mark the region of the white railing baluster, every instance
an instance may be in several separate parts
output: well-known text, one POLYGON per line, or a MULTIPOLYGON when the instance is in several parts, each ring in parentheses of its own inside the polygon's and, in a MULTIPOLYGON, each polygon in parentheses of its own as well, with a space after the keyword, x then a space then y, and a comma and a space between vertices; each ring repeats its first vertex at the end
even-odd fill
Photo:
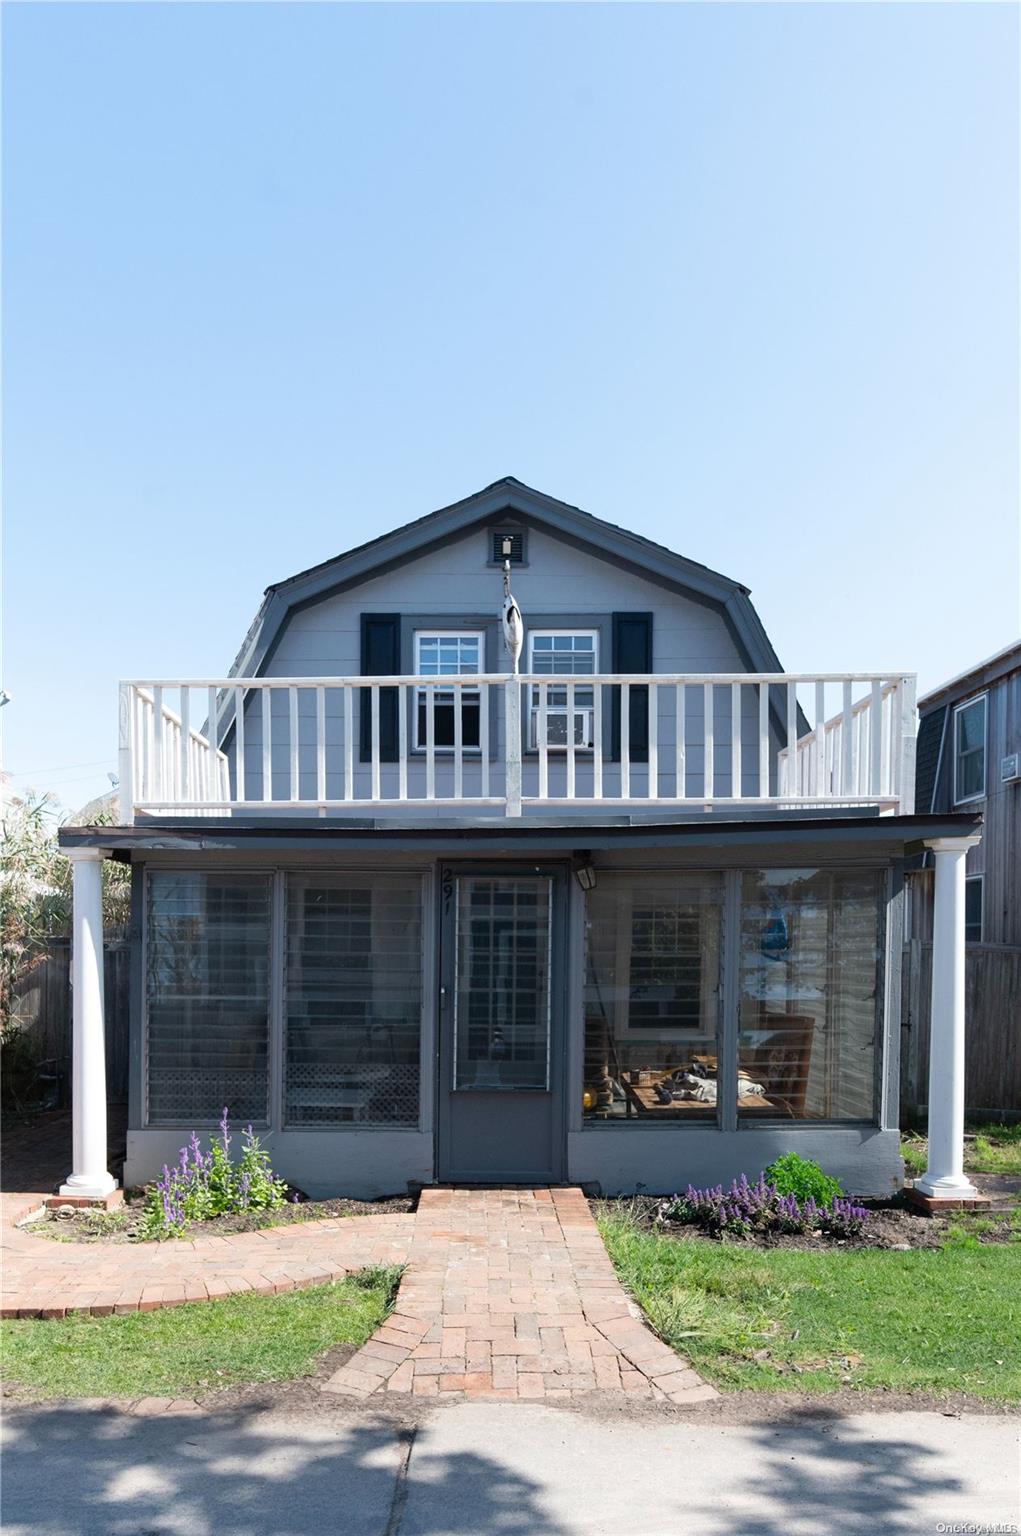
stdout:
POLYGON ((481 780, 481 797, 487 800, 490 796, 490 741, 489 726, 490 700, 489 683, 483 683, 479 690, 479 729, 481 780))
POLYGON ((675 739, 675 798, 679 800, 686 798, 686 692, 684 683, 676 683, 675 688, 676 710, 675 739))
POLYGON ((815 739, 815 777, 811 792, 817 797, 821 798, 827 793, 826 780, 826 724, 825 701, 825 683, 817 681, 815 687, 815 710, 816 716, 815 739))
POLYGON ((603 796, 603 689, 601 684, 595 682, 593 689, 593 798, 600 801, 603 796))
POLYGON ((881 681, 874 680, 871 687, 870 728, 870 751, 871 767, 869 792, 876 797, 881 794, 882 753, 882 718, 883 698, 881 681))
POLYGON ((768 798, 769 791, 769 685, 761 683, 758 686, 758 795, 760 799, 768 798))
POLYGON ((508 677, 504 685, 505 715, 505 759, 505 807, 507 816, 516 818, 522 816, 522 746, 521 723, 521 684, 517 675, 508 677))
POLYGON ((843 712, 841 724, 841 757, 840 780, 837 792, 843 797, 852 793, 853 740, 852 685, 849 680, 843 683, 843 712))
MULTIPOLYGON (((318 685, 315 692, 316 701, 315 753, 316 757, 316 800, 321 803, 327 799, 326 756, 326 691, 324 686, 318 685)), ((325 807, 321 806, 322 814, 325 814, 325 807)))
POLYGON ((431 801, 435 799, 435 688, 430 684, 425 690, 426 716, 426 798, 431 801))
POLYGON ((409 702, 412 710, 416 708, 414 691, 402 688, 397 691, 398 717, 398 799, 403 802, 408 799, 408 722, 409 702))
POLYGON ((620 744, 621 796, 624 800, 631 798, 630 717, 630 685, 625 681, 621 686, 620 709, 620 744))
POLYGON ((374 802, 378 802, 380 798, 380 686, 374 683, 370 688, 370 734, 371 778, 371 797, 374 802))
POLYGON ((570 802, 575 799, 576 744, 575 739, 575 683, 569 680, 566 691, 567 713, 566 744, 566 797, 570 802))
POLYGON ((179 744, 180 772, 180 798, 186 802, 191 799, 190 728, 189 720, 190 708, 190 686, 182 685, 180 689, 180 735, 179 744))
POLYGON ((345 685, 342 691, 343 705, 344 757, 344 770, 343 799, 349 802, 354 799, 354 702, 355 688, 351 685, 345 685))
POLYGON ((706 682, 704 689, 704 799, 712 799, 714 792, 714 685, 706 682))
POLYGON ((234 690, 235 745, 235 799, 242 803, 246 800, 245 727, 245 690, 237 686, 234 690))
POLYGON ((455 683, 452 689, 452 696, 454 707, 454 745, 453 749, 454 759, 454 800, 463 800, 463 722, 462 717, 463 691, 459 683, 455 683))
POLYGON ((295 803, 299 798, 299 737, 298 690, 294 687, 288 687, 289 728, 289 799, 295 803))
POLYGON ((797 684, 790 680, 787 685, 787 758, 785 764, 785 781, 784 792, 787 798, 795 798, 798 793, 798 787, 797 718, 798 707, 797 698, 797 684))
POLYGON ((656 683, 650 683, 647 690, 648 730, 648 799, 659 799, 658 738, 658 691, 656 683))
POLYGON ((271 730, 271 689, 265 685, 261 690, 261 727, 262 731, 261 776, 261 798, 263 802, 273 800, 271 730))
POLYGON ((742 701, 741 684, 736 682, 731 685, 732 777, 732 796, 737 799, 743 798, 742 767, 741 711, 742 701))
POLYGON ((538 799, 543 802, 549 798, 548 775, 548 698, 547 683, 541 682, 538 686, 537 741, 539 760, 538 799))

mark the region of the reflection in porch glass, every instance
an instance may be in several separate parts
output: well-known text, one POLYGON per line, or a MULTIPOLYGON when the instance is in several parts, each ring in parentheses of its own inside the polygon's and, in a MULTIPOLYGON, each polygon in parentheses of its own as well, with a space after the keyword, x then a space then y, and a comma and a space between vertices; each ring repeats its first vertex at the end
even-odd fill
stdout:
POLYGON ((551 880, 547 877, 458 878, 455 1001, 455 1088, 477 1090, 547 1089, 549 1068, 551 880))
POLYGON ((834 1120, 870 1120, 874 1119, 882 917, 881 896, 883 875, 877 870, 790 869, 748 872, 743 875, 742 897, 739 1060, 745 1071, 760 1082, 769 1107, 739 1103, 739 1115, 834 1120))
POLYGON ((649 875, 600 871, 596 888, 588 894, 584 1108, 587 1122, 684 1122, 716 1118, 719 998, 722 945, 723 876, 698 872, 649 875))
POLYGON ((292 1126, 416 1124, 418 1120, 421 1005, 421 880, 417 877, 364 874, 287 876, 285 1016, 285 1124, 292 1126))

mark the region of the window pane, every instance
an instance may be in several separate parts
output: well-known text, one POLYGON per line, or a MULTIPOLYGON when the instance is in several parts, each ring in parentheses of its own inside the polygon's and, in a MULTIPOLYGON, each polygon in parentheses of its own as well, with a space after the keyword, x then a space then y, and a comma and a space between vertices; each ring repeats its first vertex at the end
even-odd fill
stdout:
POLYGON ((873 1120, 875 1113, 875 1073, 877 1054, 877 1012, 883 925, 881 872, 772 869, 743 875, 739 1067, 769 1104, 739 1103, 739 1114, 808 1119, 873 1120))
POLYGON ((981 748, 984 743, 985 719, 985 699, 980 699, 958 711, 956 716, 959 750, 965 752, 974 748, 981 748))
POLYGON ((227 1105, 233 1118, 265 1121, 268 1109, 268 981, 270 910, 269 877, 185 872, 152 872, 148 884, 146 972, 147 1024, 147 1123, 215 1123, 227 1105))
POLYGON ((285 1122, 289 1125, 416 1124, 419 1116, 419 1067, 421 1011, 421 882, 417 877, 333 876, 288 876, 287 889, 285 999, 285 1122))
POLYGON ((455 1004, 455 1088, 480 1090, 545 1089, 548 1085, 551 883, 548 877, 458 878, 455 1004))
POLYGON ((719 1001, 722 948, 723 880, 719 874, 642 875, 600 872, 597 887, 587 895, 587 959, 584 1088, 586 1121, 604 1123, 716 1120, 719 1001))
POLYGON ((956 761, 955 766, 955 798, 959 800, 983 794, 985 790, 985 737, 986 699, 982 698, 959 710, 955 716, 956 761))
POLYGON ((972 877, 965 881, 965 941, 978 943, 982 942, 983 881, 981 877, 972 877))

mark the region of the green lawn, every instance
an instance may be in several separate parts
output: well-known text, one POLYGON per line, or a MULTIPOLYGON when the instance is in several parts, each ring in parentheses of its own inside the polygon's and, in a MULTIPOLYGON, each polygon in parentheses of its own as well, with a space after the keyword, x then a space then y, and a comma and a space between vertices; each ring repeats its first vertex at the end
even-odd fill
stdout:
POLYGON ((396 1269, 373 1269, 338 1282, 275 1296, 242 1295, 215 1302, 190 1304, 143 1313, 102 1317, 74 1316, 60 1321, 20 1320, 0 1323, 4 1380, 44 1397, 190 1396, 233 1384, 289 1379, 313 1373, 320 1356, 338 1343, 363 1344, 387 1314, 400 1275, 396 1269))
POLYGON ((963 1391, 994 1401, 1021 1401, 1021 1245, 983 1246, 968 1240, 944 1248, 900 1253, 880 1250, 774 1251, 708 1241, 685 1241, 642 1231, 625 1216, 607 1209, 598 1223, 620 1277, 663 1338, 691 1359, 694 1366, 721 1389, 796 1390, 822 1394, 843 1387, 941 1393, 963 1391))
MULTIPOLYGON (((1016 1176, 1021 1176, 1021 1123, 1010 1125, 991 1123, 976 1123, 967 1127, 969 1135, 975 1138, 965 1142, 965 1167, 967 1171, 1016 1176)), ((914 1178, 924 1172, 927 1162, 927 1138, 918 1134, 902 1135, 901 1148, 908 1174, 914 1178)))

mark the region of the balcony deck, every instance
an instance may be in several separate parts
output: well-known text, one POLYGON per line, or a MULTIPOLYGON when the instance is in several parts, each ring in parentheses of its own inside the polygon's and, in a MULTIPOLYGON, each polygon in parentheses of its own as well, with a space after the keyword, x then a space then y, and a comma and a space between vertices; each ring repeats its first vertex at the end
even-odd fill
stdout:
POLYGON ((913 811, 916 680, 912 674, 741 674, 617 676, 271 677, 124 682, 120 689, 120 819, 127 826, 139 819, 262 813, 329 817, 418 811, 516 817, 532 814, 576 816, 606 809, 692 809, 719 807, 802 811, 870 807, 887 814, 913 811))

